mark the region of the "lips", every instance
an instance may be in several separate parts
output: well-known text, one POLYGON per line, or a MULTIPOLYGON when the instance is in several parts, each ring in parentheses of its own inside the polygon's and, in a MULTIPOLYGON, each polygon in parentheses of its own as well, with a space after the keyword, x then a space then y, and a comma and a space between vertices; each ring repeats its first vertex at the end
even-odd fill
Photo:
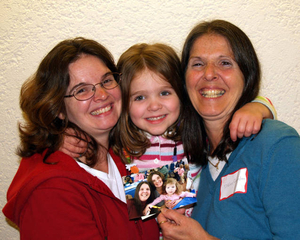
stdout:
POLYGON ((225 90, 210 89, 208 90, 201 90, 200 93, 203 97, 208 98, 216 98, 221 96, 224 95, 225 91, 225 90))
POLYGON ((150 121, 154 121, 162 119, 166 117, 166 115, 162 115, 157 117, 153 117, 145 118, 150 121))
POLYGON ((111 110, 112 106, 110 105, 108 106, 107 106, 103 108, 101 108, 95 111, 91 112, 91 115, 97 116, 95 115, 100 115, 107 112, 111 110))
POLYGON ((147 193, 145 193, 140 195, 143 197, 146 197, 150 195, 147 193))

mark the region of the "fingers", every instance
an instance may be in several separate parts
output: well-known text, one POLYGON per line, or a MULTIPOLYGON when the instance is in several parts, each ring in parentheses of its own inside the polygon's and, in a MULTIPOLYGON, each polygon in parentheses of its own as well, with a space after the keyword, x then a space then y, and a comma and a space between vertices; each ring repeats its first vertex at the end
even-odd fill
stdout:
POLYGON ((163 234, 164 239, 175 239, 180 240, 201 239, 218 239, 209 235, 196 220, 192 219, 180 214, 173 210, 163 208, 161 212, 158 217, 158 221, 163 234))
POLYGON ((179 212, 174 210, 163 208, 161 210, 161 215, 160 213, 158 217, 162 217, 160 221, 159 218, 158 218, 159 222, 169 220, 167 221, 173 224, 178 225, 179 225, 181 219, 182 217, 186 218, 179 212))
POLYGON ((169 201, 165 202, 165 206, 170 209, 172 209, 177 203, 177 201, 173 200, 175 201, 169 201))
POLYGON ((186 210, 185 208, 181 208, 179 209, 175 209, 176 212, 182 215, 184 215, 186 210))
POLYGON ((238 132, 237 134, 239 119, 233 118, 233 119, 229 126, 230 132, 230 136, 233 142, 235 142, 237 139, 238 132))
POLYGON ((242 118, 233 118, 233 119, 229 126, 230 130, 230 136, 232 140, 232 141, 236 141, 238 139, 236 138, 249 137, 253 134, 257 134, 260 131, 261 127, 262 118, 259 116, 254 116, 252 115, 247 118, 245 116, 242 118))
POLYGON ((165 223, 167 220, 168 222, 168 220, 162 212, 161 210, 161 212, 158 216, 157 219, 159 224, 165 223))
MULTIPOLYGON (((173 220, 172 214, 168 214, 168 211, 171 211, 177 213, 173 210, 166 210, 166 208, 162 208, 160 213, 157 218, 159 224, 164 237, 164 239, 172 239, 172 237, 175 233, 176 235, 176 230, 174 227, 178 226, 176 222, 174 221, 173 220)), ((181 214, 176 213, 179 215, 181 214)))
POLYGON ((80 138, 75 137, 76 135, 72 129, 67 129, 65 134, 64 137, 63 145, 61 146, 59 150, 75 158, 83 156, 88 150, 88 143, 79 139, 80 138))

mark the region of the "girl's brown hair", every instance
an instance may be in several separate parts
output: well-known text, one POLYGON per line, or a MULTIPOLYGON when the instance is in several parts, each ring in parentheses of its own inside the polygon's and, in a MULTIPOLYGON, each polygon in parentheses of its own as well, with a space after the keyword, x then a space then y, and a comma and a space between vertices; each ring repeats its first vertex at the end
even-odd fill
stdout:
MULTIPOLYGON (((184 95, 182 90, 183 86, 182 79, 182 74, 180 66, 180 61, 175 51, 170 47, 164 44, 157 43, 152 45, 143 43, 134 45, 122 54, 118 62, 117 67, 122 74, 120 85, 122 92, 122 112, 118 123, 114 131, 114 137, 112 147, 116 154, 120 155, 122 159, 126 162, 126 154, 137 158, 144 154, 145 150, 150 147, 150 142, 144 132, 134 125, 129 116, 130 94, 130 85, 132 80, 139 74, 146 69, 148 69, 157 74, 171 84, 182 104, 184 95)), ((165 137, 176 141, 181 139, 181 132, 182 124, 181 117, 183 110, 183 106, 181 103, 181 113, 177 121, 167 129, 165 137)))

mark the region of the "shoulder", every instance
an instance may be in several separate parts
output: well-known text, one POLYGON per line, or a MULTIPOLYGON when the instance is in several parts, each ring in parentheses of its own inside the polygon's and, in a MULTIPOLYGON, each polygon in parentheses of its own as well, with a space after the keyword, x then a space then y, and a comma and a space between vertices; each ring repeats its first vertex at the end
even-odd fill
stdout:
MULTIPOLYGON (((44 196, 44 192, 50 192, 50 189, 65 189, 72 192, 72 188, 68 188, 71 184, 72 181, 74 185, 75 181, 79 182, 78 178, 87 181, 87 175, 84 170, 80 168, 72 158, 60 152, 55 152, 47 158, 47 163, 43 162, 44 154, 36 154, 28 158, 22 159, 20 166, 7 192, 7 198, 8 202, 6 206, 6 211, 11 212, 13 211, 15 217, 19 215, 27 201, 31 197, 33 193, 37 194, 40 193, 39 198, 44 196), (39 191, 44 189, 48 191, 39 191), (70 180, 73 178, 76 181, 70 180)), ((77 191, 79 189, 74 186, 73 191, 77 191)), ((14 219, 17 224, 18 220, 14 219)))
POLYGON ((236 149, 232 154, 233 158, 239 154, 239 156, 251 156, 251 159, 265 159, 263 160, 274 158, 274 159, 290 157, 291 158, 298 158, 295 156, 300 156, 300 140, 299 135, 295 129, 284 123, 276 120, 264 120, 262 124, 262 128, 259 133, 248 138, 243 138, 236 149))
POLYGON ((261 133, 265 134, 269 134, 273 136, 278 136, 285 137, 283 136, 299 137, 299 135, 296 130, 292 127, 283 122, 277 120, 265 119, 262 124, 262 128, 261 133))
POLYGON ((274 153, 275 150, 281 153, 291 154, 288 152, 293 152, 300 148, 300 140, 299 135, 295 129, 284 123, 280 121, 267 119, 263 121, 261 131, 257 134, 247 138, 243 138, 236 149, 232 154, 233 157, 237 155, 241 151, 246 154, 254 155, 258 157, 262 156, 261 154, 265 153, 270 154, 274 153))
POLYGON ((282 140, 287 139, 298 139, 299 135, 295 129, 288 125, 280 121, 276 120, 273 120, 267 119, 263 121, 262 125, 261 130, 257 135, 253 135, 250 139, 252 142, 255 138, 255 142, 258 144, 265 144, 263 145, 273 144, 282 140))

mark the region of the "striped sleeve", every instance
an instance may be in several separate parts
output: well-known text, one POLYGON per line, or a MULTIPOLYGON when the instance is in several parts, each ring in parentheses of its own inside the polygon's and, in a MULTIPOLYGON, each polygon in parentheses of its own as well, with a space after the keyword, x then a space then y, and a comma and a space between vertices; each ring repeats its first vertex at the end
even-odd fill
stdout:
POLYGON ((275 108, 270 99, 267 98, 262 96, 258 96, 251 102, 257 102, 262 104, 266 106, 271 112, 273 116, 273 119, 276 120, 277 120, 277 113, 275 108))

